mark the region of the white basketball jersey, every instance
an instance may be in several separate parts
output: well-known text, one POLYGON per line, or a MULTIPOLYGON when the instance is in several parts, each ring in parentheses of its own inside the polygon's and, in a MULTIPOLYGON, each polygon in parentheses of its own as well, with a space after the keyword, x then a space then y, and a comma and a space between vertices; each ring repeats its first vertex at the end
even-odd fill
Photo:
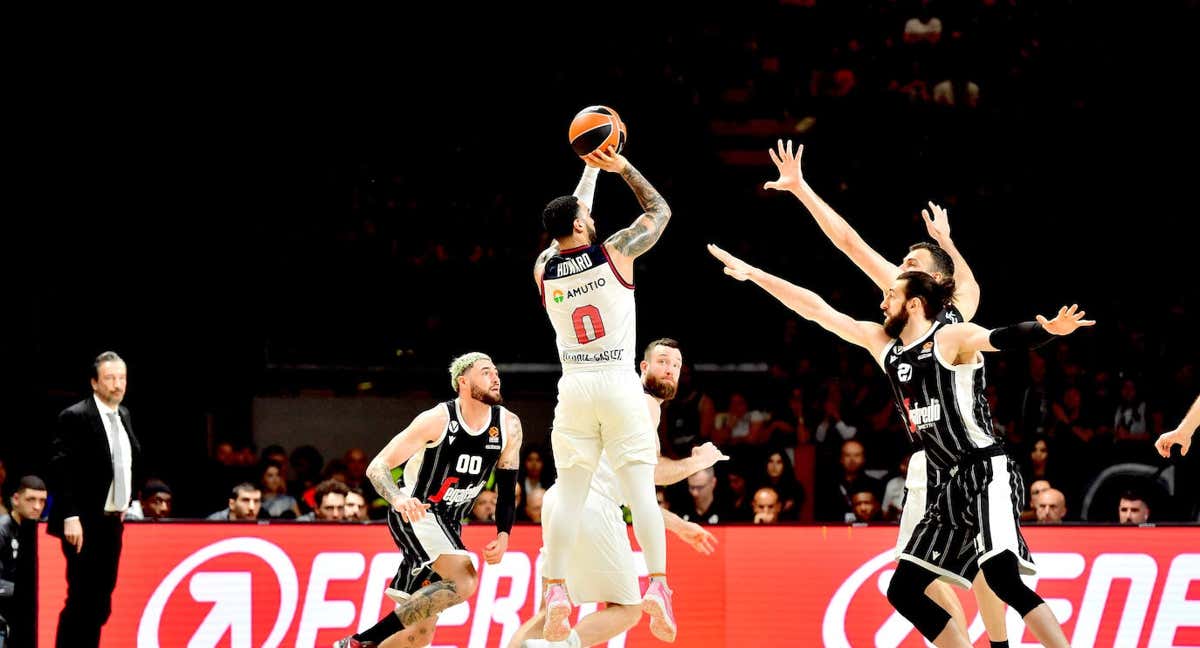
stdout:
POLYGON ((558 349, 564 372, 597 370, 618 367, 632 367, 635 357, 636 324, 634 290, 618 273, 602 244, 560 251, 546 263, 542 281, 542 299, 555 332, 558 349))

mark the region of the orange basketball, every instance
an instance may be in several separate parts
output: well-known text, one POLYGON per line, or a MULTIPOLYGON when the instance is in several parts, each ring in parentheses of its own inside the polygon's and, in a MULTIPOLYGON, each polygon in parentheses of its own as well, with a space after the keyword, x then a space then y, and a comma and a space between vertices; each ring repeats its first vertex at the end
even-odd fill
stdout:
POLYGON ((572 120, 569 130, 569 141, 575 153, 581 157, 593 152, 615 146, 618 153, 622 151, 626 138, 626 127, 615 110, 605 106, 598 105, 588 107, 580 111, 572 120))

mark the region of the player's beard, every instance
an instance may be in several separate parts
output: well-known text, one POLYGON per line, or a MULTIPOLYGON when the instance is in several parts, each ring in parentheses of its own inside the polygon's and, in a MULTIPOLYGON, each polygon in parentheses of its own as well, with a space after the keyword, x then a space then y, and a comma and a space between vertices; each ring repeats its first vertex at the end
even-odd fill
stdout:
POLYGON ((471 392, 471 398, 490 406, 502 404, 503 400, 502 396, 499 394, 494 395, 488 390, 472 385, 471 392))
POLYGON ((647 374, 643 379, 643 385, 645 393, 665 401, 673 399, 677 392, 677 384, 659 380, 652 374, 647 374))
POLYGON ((898 338, 908 321, 908 313, 906 309, 902 309, 896 316, 888 315, 883 325, 885 333, 892 338, 898 338))

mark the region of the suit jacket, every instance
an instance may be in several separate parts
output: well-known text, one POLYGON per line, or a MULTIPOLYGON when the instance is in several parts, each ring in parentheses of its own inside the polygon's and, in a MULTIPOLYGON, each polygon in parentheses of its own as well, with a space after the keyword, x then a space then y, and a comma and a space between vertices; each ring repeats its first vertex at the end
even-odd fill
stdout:
MULTIPOLYGON (((58 417, 48 469, 48 486, 52 501, 47 528, 48 533, 62 537, 64 518, 78 515, 86 531, 89 521, 103 516, 108 491, 113 479, 112 457, 107 435, 95 398, 89 397, 63 410, 58 417)), ((129 410, 123 406, 118 406, 119 415, 129 439, 133 477, 130 490, 136 490, 141 450, 132 428, 129 410)))

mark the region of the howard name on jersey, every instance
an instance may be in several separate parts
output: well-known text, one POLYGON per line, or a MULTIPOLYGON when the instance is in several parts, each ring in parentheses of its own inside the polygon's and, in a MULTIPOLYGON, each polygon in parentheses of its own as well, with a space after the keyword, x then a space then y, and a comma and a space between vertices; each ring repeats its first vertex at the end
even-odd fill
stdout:
POLYGON ((556 341, 564 371, 597 369, 617 365, 628 366, 635 360, 634 347, 636 331, 634 288, 620 276, 602 243, 589 246, 563 250, 546 262, 542 278, 542 300, 556 335, 556 341))
POLYGON ((471 430, 464 424, 455 399, 443 404, 450 416, 439 440, 430 443, 405 464, 401 489, 406 494, 431 504, 430 512, 450 521, 462 520, 484 487, 497 463, 507 437, 503 422, 505 409, 498 405, 491 407, 491 416, 486 425, 478 430, 471 430))

